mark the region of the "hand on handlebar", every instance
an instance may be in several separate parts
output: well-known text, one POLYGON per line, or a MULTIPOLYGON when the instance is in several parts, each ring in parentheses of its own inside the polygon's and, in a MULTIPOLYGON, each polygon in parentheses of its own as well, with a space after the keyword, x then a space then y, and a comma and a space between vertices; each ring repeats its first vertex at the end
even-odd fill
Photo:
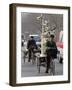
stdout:
POLYGON ((47 47, 47 49, 57 49, 54 47, 47 47))

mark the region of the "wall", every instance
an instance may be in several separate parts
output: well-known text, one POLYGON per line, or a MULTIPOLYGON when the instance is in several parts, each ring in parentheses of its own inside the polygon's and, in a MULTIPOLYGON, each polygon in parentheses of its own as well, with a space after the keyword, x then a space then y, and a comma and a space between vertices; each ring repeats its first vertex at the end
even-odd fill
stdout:
MULTIPOLYGON (((66 84, 52 85, 35 86, 21 87, 12 87, 8 85, 9 79, 9 4, 12 3, 29 3, 33 4, 31 3, 38 4, 43 4, 54 5, 58 5, 56 6, 61 5, 70 6, 71 8, 71 12, 72 10, 72 0, 0 0, 0 90, 25 90, 23 89, 28 90, 38 90, 36 89, 41 90, 42 88, 42 90, 46 89, 47 90, 54 90, 52 89, 56 90, 60 89, 61 90, 65 90, 63 89, 67 90, 71 90, 72 88, 72 82, 70 84, 66 84)), ((71 18, 72 16, 72 11, 71 13, 71 18)), ((71 20, 72 22, 72 17, 71 20)), ((72 25, 71 28, 72 30, 72 25)), ((72 76, 72 71, 71 74, 72 76)), ((71 80, 72 81, 72 77, 71 80)), ((72 62, 71 63, 72 65, 72 62)), ((72 69, 72 66, 71 67, 72 69)))

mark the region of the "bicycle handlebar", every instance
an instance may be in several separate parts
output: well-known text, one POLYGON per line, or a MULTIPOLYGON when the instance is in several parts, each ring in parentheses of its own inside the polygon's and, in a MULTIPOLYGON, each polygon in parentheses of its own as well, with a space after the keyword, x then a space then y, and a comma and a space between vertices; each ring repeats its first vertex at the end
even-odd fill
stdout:
POLYGON ((47 49, 55 49, 57 48, 47 47, 47 49))

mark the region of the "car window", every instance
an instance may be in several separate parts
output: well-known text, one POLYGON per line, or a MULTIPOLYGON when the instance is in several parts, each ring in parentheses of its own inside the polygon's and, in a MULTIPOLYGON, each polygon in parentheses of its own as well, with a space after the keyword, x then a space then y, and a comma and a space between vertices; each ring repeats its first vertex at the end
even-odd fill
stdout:
POLYGON ((34 40, 37 42, 40 42, 41 40, 42 39, 38 36, 34 36, 34 40))

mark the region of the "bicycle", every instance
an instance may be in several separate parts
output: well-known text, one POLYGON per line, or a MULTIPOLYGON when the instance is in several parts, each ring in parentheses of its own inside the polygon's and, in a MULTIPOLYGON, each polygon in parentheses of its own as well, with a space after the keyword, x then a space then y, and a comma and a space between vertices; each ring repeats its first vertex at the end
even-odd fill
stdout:
MULTIPOLYGON (((47 56, 46 55, 41 57, 40 55, 38 56, 37 57, 37 65, 38 73, 40 73, 40 68, 41 66, 46 67, 47 65, 47 56)), ((51 75, 55 75, 55 63, 54 59, 51 58, 49 70, 49 74, 51 75)), ((50 49, 56 49, 54 48, 47 48, 50 49)))
POLYGON ((36 60, 36 55, 34 54, 38 51, 36 49, 32 49, 30 52, 30 60, 32 64, 35 64, 36 60))
MULTIPOLYGON (((37 59, 37 65, 38 73, 40 73, 40 70, 41 66, 46 67, 47 63, 46 62, 46 56, 42 57, 38 56, 37 59)), ((52 59, 50 63, 49 72, 50 75, 55 75, 55 61, 52 59)))

